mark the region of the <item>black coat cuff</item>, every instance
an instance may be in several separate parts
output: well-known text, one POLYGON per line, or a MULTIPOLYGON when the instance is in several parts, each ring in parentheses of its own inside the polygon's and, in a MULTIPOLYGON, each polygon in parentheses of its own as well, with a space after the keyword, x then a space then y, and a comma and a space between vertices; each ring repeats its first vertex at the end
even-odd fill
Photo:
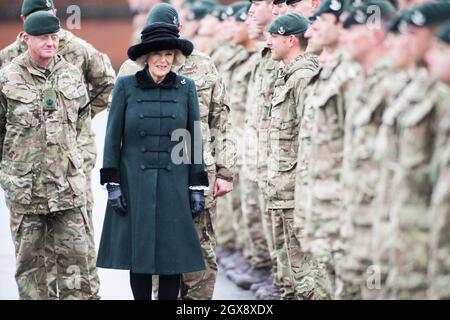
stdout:
POLYGON ((106 183, 120 183, 120 175, 118 170, 114 168, 104 168, 100 169, 100 181, 101 185, 105 184, 106 183))
POLYGON ((208 175, 206 171, 201 171, 203 172, 193 173, 191 174, 189 180, 189 186, 204 186, 208 187, 209 186, 208 175))

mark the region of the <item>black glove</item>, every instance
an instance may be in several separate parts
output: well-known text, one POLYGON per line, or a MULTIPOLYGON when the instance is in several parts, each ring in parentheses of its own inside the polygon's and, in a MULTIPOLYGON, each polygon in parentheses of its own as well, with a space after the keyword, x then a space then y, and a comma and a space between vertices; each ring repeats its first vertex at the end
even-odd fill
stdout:
POLYGON ((108 201, 110 205, 115 211, 121 215, 125 215, 126 213, 126 209, 127 205, 123 194, 120 185, 117 185, 107 184, 106 189, 107 187, 108 193, 108 201))
POLYGON ((190 197, 191 209, 192 217, 195 219, 197 217, 204 211, 205 207, 205 201, 204 194, 203 190, 190 190, 190 197))

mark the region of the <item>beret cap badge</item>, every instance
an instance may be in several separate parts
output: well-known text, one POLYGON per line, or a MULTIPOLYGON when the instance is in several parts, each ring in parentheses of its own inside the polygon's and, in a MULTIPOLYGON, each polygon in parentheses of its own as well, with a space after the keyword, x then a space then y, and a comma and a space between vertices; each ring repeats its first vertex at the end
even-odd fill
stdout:
POLYGON ((278 30, 278 33, 281 35, 285 34, 286 30, 285 31, 284 27, 281 26, 278 30))
POLYGON ((50 0, 46 0, 46 5, 48 8, 52 8, 52 2, 50 0))
POLYGON ((411 17, 411 22, 418 26, 422 26, 426 23, 426 19, 422 12, 418 10, 415 10, 411 17))
POLYGON ((234 11, 232 7, 228 7, 226 11, 226 14, 229 15, 233 15, 234 11))
POLYGON ((338 11, 342 8, 342 4, 337 0, 332 0, 329 7, 330 7, 330 9, 334 11, 338 11))
POLYGON ((363 12, 362 10, 357 10, 354 15, 354 17, 355 21, 361 24, 365 22, 366 20, 366 16, 363 12))

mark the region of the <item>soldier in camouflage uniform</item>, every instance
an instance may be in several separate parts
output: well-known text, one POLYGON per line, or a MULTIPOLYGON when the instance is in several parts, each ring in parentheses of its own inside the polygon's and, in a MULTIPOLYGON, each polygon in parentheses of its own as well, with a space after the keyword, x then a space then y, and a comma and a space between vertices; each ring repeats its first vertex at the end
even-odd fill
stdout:
POLYGON ((432 177, 434 185, 430 211, 431 219, 433 222, 431 229, 430 260, 428 270, 428 276, 430 283, 428 294, 429 299, 450 299, 450 284, 449 280, 450 268, 450 243, 448 234, 450 219, 450 109, 447 104, 450 100, 450 19, 441 27, 436 34, 438 40, 426 54, 426 61, 432 78, 440 82, 437 99, 442 103, 447 103, 445 115, 439 125, 435 143, 436 147, 432 162, 432 177))
POLYGON ((304 108, 300 124, 299 141, 299 147, 296 171, 294 221, 295 233, 302 247, 302 252, 304 256, 302 270, 296 282, 303 285, 296 285, 296 296, 301 297, 304 292, 310 292, 312 299, 331 299, 331 285, 325 265, 312 254, 305 232, 305 228, 309 220, 306 214, 311 190, 309 186, 309 169, 311 154, 311 142, 316 114, 321 102, 320 98, 324 93, 319 90, 322 81, 320 73, 328 70, 328 59, 332 56, 338 45, 338 39, 341 28, 339 18, 343 10, 343 6, 336 6, 332 0, 328 0, 323 2, 310 20, 314 20, 305 34, 308 39, 308 51, 321 55, 319 61, 322 66, 319 74, 313 77, 305 91, 304 108))
MULTIPOLYGON (((236 152, 231 133, 231 121, 229 117, 230 112, 227 92, 210 58, 198 51, 194 50, 177 71, 177 74, 189 77, 195 81, 199 100, 204 153, 205 169, 208 173, 210 185, 210 190, 205 193, 205 204, 206 212, 198 217, 195 221, 207 267, 206 271, 202 272, 183 274, 182 299, 212 299, 217 272, 217 265, 215 252, 216 240, 214 231, 216 227, 216 198, 221 196, 231 191, 236 157, 236 152)), ((168 4, 159 4, 153 8, 148 17, 147 23, 158 22, 175 23, 179 26, 179 19, 176 10, 168 4)), ((119 76, 132 75, 140 69, 139 65, 128 59, 122 66, 119 72, 119 76)))
POLYGON ((0 152, 1 156, 0 183, 5 192, 6 202, 11 214, 11 229, 16 251, 16 279, 19 290, 20 299, 89 299, 97 288, 91 287, 89 261, 88 230, 86 206, 85 177, 83 171, 83 160, 78 141, 81 134, 79 128, 90 124, 89 112, 80 116, 79 112, 89 98, 80 71, 56 54, 58 45, 59 20, 50 13, 40 11, 30 15, 25 22, 23 38, 29 49, 3 68, 0 74, 0 152))
MULTIPOLYGON (((393 244, 387 284, 392 293, 392 298, 403 299, 423 299, 427 297, 427 290, 429 283, 427 276, 428 262, 430 257, 429 242, 431 223, 431 213, 430 209, 433 184, 431 174, 431 159, 436 147, 436 142, 435 138, 440 121, 448 108, 439 98, 439 86, 428 78, 420 87, 416 94, 423 94, 423 99, 413 99, 409 104, 396 118, 398 131, 398 168, 394 177, 396 196, 390 209, 390 216, 392 223, 392 230, 393 244)), ((415 62, 419 66, 424 64, 424 54, 431 45, 433 40, 433 27, 450 18, 450 2, 437 2, 421 4, 410 9, 406 15, 408 48, 415 62)))
POLYGON ((386 291, 386 281, 389 265, 389 249, 393 245, 387 240, 392 238, 389 218, 389 209, 397 191, 393 189, 393 178, 395 173, 398 150, 398 139, 395 118, 397 113, 409 104, 409 99, 413 97, 418 89, 416 85, 422 83, 424 73, 412 68, 414 63, 407 51, 407 37, 397 28, 404 17, 401 11, 393 18, 388 27, 390 32, 385 41, 396 72, 388 77, 382 80, 380 84, 386 93, 384 97, 386 108, 382 116, 382 121, 373 148, 373 159, 377 162, 379 169, 379 175, 372 206, 373 229, 372 244, 373 277, 376 282, 376 286, 372 291, 371 297, 375 299, 386 298, 388 295, 386 291), (398 99, 400 95, 408 98, 398 99), (413 81, 413 85, 409 84, 413 81))
MULTIPOLYGON (((269 134, 268 143, 270 152, 268 162, 268 183, 267 194, 268 202, 267 209, 273 218, 274 246, 276 254, 277 271, 282 281, 282 299, 294 299, 294 294, 293 290, 297 284, 298 274, 302 272, 302 261, 303 257, 298 239, 295 234, 293 223, 295 172, 295 168, 297 164, 299 126, 304 104, 304 91, 311 78, 318 72, 318 59, 316 55, 305 52, 307 41, 303 36, 308 27, 308 20, 299 14, 288 14, 279 17, 272 23, 268 30, 270 34, 268 42, 274 60, 283 61, 284 65, 279 68, 270 110, 269 134)), ((311 293, 305 290, 303 298, 309 298, 311 293)))
MULTIPOLYGON (((224 268, 232 270, 237 267, 249 267, 241 258, 241 251, 248 261, 251 259, 251 250, 252 246, 251 241, 244 219, 242 209, 241 196, 242 190, 240 184, 239 170, 237 169, 235 178, 233 191, 229 194, 222 198, 218 199, 218 243, 223 247, 227 247, 236 253, 232 257, 221 260, 224 268), (238 260, 233 258, 238 256, 238 260)), ((231 98, 234 98, 235 103, 239 103, 246 97, 241 95, 235 95, 231 93, 231 88, 233 84, 231 78, 236 67, 249 57, 247 50, 243 46, 232 41, 234 24, 234 15, 241 9, 247 6, 248 2, 237 2, 225 8, 222 13, 226 17, 222 23, 220 32, 221 36, 221 44, 214 49, 211 56, 220 74, 223 79, 231 98)), ((236 136, 240 136, 236 130, 240 130, 241 126, 236 126, 235 120, 240 116, 239 112, 232 112, 232 123, 233 131, 236 136)), ((232 101, 231 105, 234 109, 234 104, 232 101)))
MULTIPOLYGON (((245 223, 244 230, 237 230, 242 233, 245 230, 248 235, 248 240, 250 248, 248 253, 244 249, 244 256, 250 267, 244 272, 238 269, 227 271, 227 276, 238 285, 248 290, 252 284, 262 282, 268 278, 271 265, 270 255, 262 222, 262 213, 260 209, 257 183, 248 178, 246 172, 242 166, 245 149, 244 140, 237 140, 238 145, 238 158, 239 178, 241 194, 240 193, 242 207, 243 219, 245 223)), ((235 13, 234 18, 235 22, 234 33, 234 42, 239 45, 244 45, 243 50, 239 62, 235 64, 230 79, 230 89, 231 105, 233 109, 232 117, 235 135, 238 137, 244 136, 245 116, 248 91, 248 84, 251 72, 256 67, 258 56, 256 49, 256 41, 249 38, 246 22, 248 16, 249 4, 235 13)))
POLYGON ((379 175, 378 165, 373 156, 375 141, 389 94, 390 86, 386 87, 385 79, 393 76, 396 71, 390 58, 386 56, 386 49, 384 41, 384 31, 381 27, 367 28, 368 17, 366 13, 371 5, 376 5, 380 10, 381 23, 387 21, 394 13, 394 8, 390 3, 382 1, 370 2, 354 8, 349 14, 344 23, 345 33, 345 39, 350 56, 364 68, 364 79, 362 83, 354 83, 347 89, 353 93, 350 99, 346 101, 347 112, 346 117, 344 153, 342 179, 345 192, 343 221, 348 222, 348 226, 351 231, 350 237, 343 238, 345 252, 341 267, 344 288, 340 298, 351 299, 372 299, 376 284, 370 282, 369 278, 376 270, 372 270, 372 229, 373 219, 371 207, 373 202, 379 175))
POLYGON ((324 48, 321 56, 327 56, 325 63, 314 86, 314 92, 308 96, 307 103, 312 105, 315 110, 314 117, 311 124, 310 154, 306 177, 308 191, 303 194, 307 198, 300 202, 300 209, 304 211, 305 220, 304 233, 302 247, 303 251, 312 255, 313 263, 312 273, 315 279, 315 294, 317 298, 334 298, 336 289, 340 282, 337 276, 335 265, 337 260, 342 259, 342 247, 340 236, 342 209, 342 186, 340 174, 341 170, 343 149, 346 90, 350 82, 359 82, 361 72, 359 66, 350 60, 342 50, 345 44, 338 42, 342 27, 341 19, 343 11, 335 4, 329 3, 329 11, 320 15, 322 21, 317 25, 319 42, 323 44, 324 48), (328 31, 329 21, 334 22, 334 32, 328 31))
MULTIPOLYGON (((61 29, 58 34, 59 38, 59 43, 58 54, 70 63, 78 68, 81 73, 90 98, 94 98, 98 93, 100 93, 91 103, 89 109, 92 118, 100 112, 106 109, 108 105, 110 96, 115 80, 115 73, 107 56, 99 52, 89 44, 83 40, 77 37, 67 30, 61 29)), ((96 250, 94 240, 94 232, 92 219, 93 201, 93 196, 91 188, 91 171, 95 166, 97 153, 94 133, 91 127, 87 126, 81 130, 81 135, 78 140, 79 146, 83 156, 83 168, 86 179, 87 207, 89 231, 90 265, 91 286, 96 288, 93 292, 92 298, 98 299, 99 281, 96 268, 96 250)), ((17 36, 17 40, 13 43, 0 51, 0 67, 5 66, 18 56, 27 50, 27 44, 22 40, 23 32, 17 36)), ((56 10, 53 5, 52 1, 36 0, 24 0, 22 8, 21 16, 24 21, 27 15, 31 12, 43 10, 52 12, 56 16, 56 10)))
POLYGON ((248 181, 258 188, 256 192, 259 196, 258 208, 262 213, 262 221, 271 259, 271 272, 273 277, 262 283, 252 285, 251 290, 256 292, 256 297, 262 299, 280 299, 279 290, 282 280, 277 278, 272 225, 272 218, 266 209, 267 163, 268 152, 267 139, 268 112, 273 93, 276 71, 276 66, 279 62, 272 60, 270 51, 264 38, 264 32, 274 17, 271 13, 271 7, 272 1, 268 0, 257 1, 253 0, 249 12, 249 18, 246 22, 249 28, 249 37, 258 41, 257 46, 258 57, 257 64, 251 73, 249 83, 245 119, 244 135, 246 136, 243 169, 247 176, 248 181))

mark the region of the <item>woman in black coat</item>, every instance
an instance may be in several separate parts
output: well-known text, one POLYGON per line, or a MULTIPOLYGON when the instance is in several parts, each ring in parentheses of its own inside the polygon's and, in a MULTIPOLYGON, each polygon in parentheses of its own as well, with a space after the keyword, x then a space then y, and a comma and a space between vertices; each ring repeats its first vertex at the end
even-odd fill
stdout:
POLYGON ((190 42, 179 38, 178 27, 163 23, 155 23, 146 27, 142 33, 143 42, 128 49, 128 57, 142 63, 143 69, 132 76, 120 77, 116 82, 106 130, 103 165, 101 172, 101 184, 107 183, 109 195, 97 263, 98 267, 130 270, 130 282, 135 299, 151 299, 151 275, 160 275, 159 299, 176 299, 179 291, 181 274, 205 269, 204 260, 192 217, 202 212, 204 207, 203 191, 209 184, 204 170, 198 101, 194 82, 171 71, 182 58, 192 53, 193 46, 190 42))

